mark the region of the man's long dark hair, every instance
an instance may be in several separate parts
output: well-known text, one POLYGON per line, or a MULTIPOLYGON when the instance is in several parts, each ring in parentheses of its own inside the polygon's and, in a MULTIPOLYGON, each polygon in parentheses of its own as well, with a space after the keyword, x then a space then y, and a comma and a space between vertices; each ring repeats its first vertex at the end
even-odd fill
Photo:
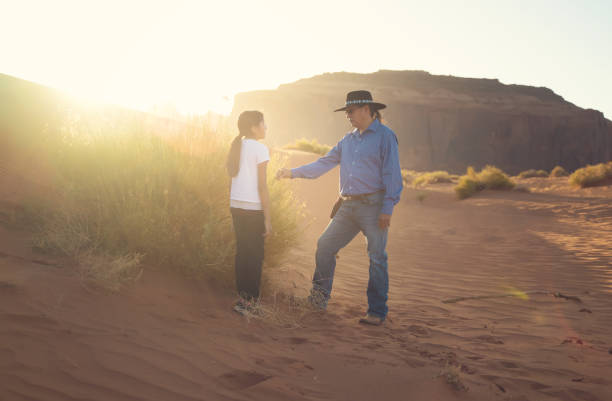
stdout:
POLYGON ((227 171, 230 177, 235 177, 239 172, 242 140, 243 136, 250 139, 253 135, 251 128, 260 124, 264 117, 262 113, 258 111, 244 111, 239 116, 237 125, 238 124, 239 133, 232 142, 226 163, 227 171))
POLYGON ((372 107, 368 105, 368 107, 370 111, 371 117, 374 119, 378 119, 381 123, 382 121, 382 116, 379 110, 380 109, 375 109, 372 107))

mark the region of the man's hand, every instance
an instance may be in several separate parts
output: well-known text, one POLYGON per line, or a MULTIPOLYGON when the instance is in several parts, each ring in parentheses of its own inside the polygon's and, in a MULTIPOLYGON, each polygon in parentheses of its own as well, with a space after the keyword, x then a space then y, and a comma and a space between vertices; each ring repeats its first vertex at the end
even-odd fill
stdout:
POLYGON ((276 174, 276 179, 291 178, 292 178, 292 174, 290 169, 285 168, 281 168, 283 169, 278 170, 276 174))
POLYGON ((390 225, 391 217, 391 215, 387 214, 380 214, 379 217, 378 222, 379 228, 383 229, 387 229, 390 225))

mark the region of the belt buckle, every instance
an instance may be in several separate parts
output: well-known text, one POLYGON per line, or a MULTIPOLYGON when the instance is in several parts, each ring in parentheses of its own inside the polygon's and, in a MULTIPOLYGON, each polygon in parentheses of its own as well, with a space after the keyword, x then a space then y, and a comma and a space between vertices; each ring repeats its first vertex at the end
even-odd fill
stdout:
POLYGON ((349 195, 343 196, 343 199, 346 200, 361 200, 365 199, 365 195, 361 195, 361 194, 359 195, 349 195))

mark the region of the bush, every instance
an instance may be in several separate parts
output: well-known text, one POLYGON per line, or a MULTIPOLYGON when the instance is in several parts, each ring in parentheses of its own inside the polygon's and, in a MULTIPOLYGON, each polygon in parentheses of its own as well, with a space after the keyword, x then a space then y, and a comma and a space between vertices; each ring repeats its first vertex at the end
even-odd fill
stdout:
POLYGON ((459 179, 459 182, 455 189, 459 199, 464 199, 484 189, 512 189, 515 185, 503 171, 493 166, 487 166, 478 173, 476 173, 473 167, 468 167, 466 174, 459 179))
POLYGON ((569 174, 564 168, 560 166, 557 166, 553 168, 550 173, 550 177, 564 177, 569 175, 569 174))
MULTIPOLYGON (((234 238, 229 206, 229 179, 225 171, 225 159, 229 146, 229 136, 188 128, 179 135, 163 139, 150 132, 134 130, 127 132, 103 127, 100 134, 91 134, 99 130, 71 131, 52 152, 53 161, 62 179, 58 187, 61 203, 45 214, 36 242, 39 248, 72 256, 83 261, 82 255, 104 255, 105 259, 135 260, 136 255, 143 255, 149 263, 195 276, 208 275, 230 283, 233 272, 234 238)), ((275 266, 288 249, 297 242, 300 209, 290 190, 288 181, 272 180, 273 171, 283 162, 274 157, 268 169, 274 235, 266 243, 266 266, 275 266)))
POLYGON ((451 174, 445 171, 421 172, 412 170, 402 169, 402 176, 404 184, 408 185, 412 185, 416 187, 440 183, 448 183, 457 181, 459 178, 457 175, 451 174))
POLYGON ((433 172, 429 172, 423 173, 419 175, 414 179, 412 183, 415 187, 433 184, 444 183, 448 183, 453 182, 453 176, 448 173, 449 172, 443 171, 435 171, 433 172))
POLYGON ((410 185, 419 174, 419 173, 413 170, 402 169, 401 171, 403 183, 406 185, 410 185))
POLYGON ((331 150, 331 146, 323 144, 319 144, 318 139, 313 139, 310 141, 304 138, 298 140, 294 143, 285 146, 285 149, 301 150, 302 151, 323 155, 327 154, 331 150))
POLYGON ((548 177, 549 175, 545 170, 541 170, 529 169, 518 174, 518 178, 525 178, 544 177, 548 177))
POLYGON ((569 176, 569 182, 573 185, 584 187, 599 185, 612 178, 612 161, 607 163, 601 163, 597 165, 588 165, 575 171, 574 173, 569 176))
POLYGON ((458 185, 454 188, 459 198, 460 199, 464 199, 469 197, 481 190, 484 189, 480 183, 473 178, 472 178, 467 175, 460 177, 458 185))

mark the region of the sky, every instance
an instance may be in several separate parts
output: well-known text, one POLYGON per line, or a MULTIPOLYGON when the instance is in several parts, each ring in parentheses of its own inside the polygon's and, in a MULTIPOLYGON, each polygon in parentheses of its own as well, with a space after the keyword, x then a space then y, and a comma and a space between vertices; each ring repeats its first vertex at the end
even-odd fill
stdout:
POLYGON ((92 0, 14 1, 0 0, 0 72, 54 87, 85 98, 146 110, 156 105, 172 104, 183 113, 204 113, 208 110, 224 113, 231 111, 234 94, 244 91, 275 88, 279 85, 326 72, 345 71, 367 73, 382 69, 403 70, 424 70, 434 74, 481 78, 496 78, 506 84, 519 84, 548 87, 579 107, 598 109, 612 120, 612 1, 538 1, 507 1, 317 0, 302 1, 282 0, 237 1, 133 0, 92 0))

